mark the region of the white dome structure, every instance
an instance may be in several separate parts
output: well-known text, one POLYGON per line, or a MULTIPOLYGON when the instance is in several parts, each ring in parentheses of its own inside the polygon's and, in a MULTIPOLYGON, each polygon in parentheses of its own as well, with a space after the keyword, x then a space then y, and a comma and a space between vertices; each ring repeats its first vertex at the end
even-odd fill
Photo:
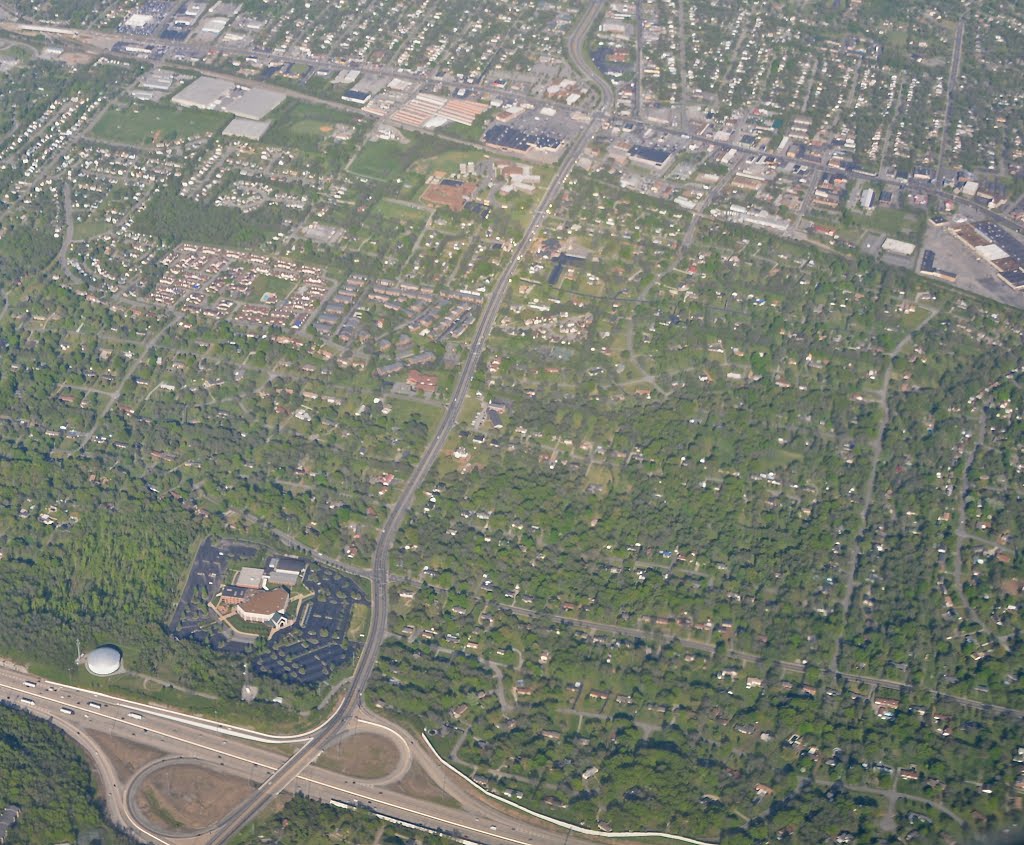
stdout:
POLYGON ((90 673, 97 676, 111 676, 120 670, 122 657, 121 652, 113 646, 105 645, 95 649, 86 656, 85 665, 90 673))

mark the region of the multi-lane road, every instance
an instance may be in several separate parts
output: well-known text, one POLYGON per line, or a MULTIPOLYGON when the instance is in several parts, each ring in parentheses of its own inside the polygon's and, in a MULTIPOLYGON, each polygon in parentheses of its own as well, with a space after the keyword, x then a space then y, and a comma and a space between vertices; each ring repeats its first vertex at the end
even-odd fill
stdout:
POLYGON ((598 92, 599 102, 596 110, 596 114, 608 114, 613 107, 616 99, 615 92, 610 82, 595 66, 587 49, 587 42, 593 27, 604 7, 602 0, 591 0, 586 9, 573 26, 566 43, 567 54, 574 69, 588 81, 598 92))
MULTIPOLYGON (((358 720, 364 691, 373 672, 387 630, 389 554, 403 520, 418 490, 427 478, 461 414, 509 284, 551 206, 592 138, 605 122, 614 120, 615 89, 593 64, 586 50, 587 39, 604 6, 601 0, 590 0, 569 34, 566 47, 571 62, 596 91, 598 102, 589 122, 566 147, 557 170, 501 274, 494 281, 479 318, 469 349, 439 424, 384 523, 373 555, 370 626, 348 690, 332 714, 319 727, 294 736, 276 736, 43 681, 30 688, 31 679, 13 669, 0 669, 0 696, 47 717, 75 738, 95 758, 114 820, 158 843, 166 842, 135 815, 126 796, 130 784, 122 784, 90 735, 98 729, 122 737, 140 739, 170 753, 181 754, 232 770, 245 769, 249 778, 259 777, 260 786, 210 831, 190 839, 198 845, 224 845, 279 794, 297 789, 326 798, 372 805, 387 814, 435 829, 458 831, 466 839, 491 844, 572 842, 574 834, 508 809, 501 809, 454 777, 452 789, 460 791, 460 810, 440 809, 379 784, 371 787, 315 767, 316 759, 358 720), (299 745, 298 750, 286 757, 279 747, 299 745)), ((77 47, 106 53, 114 42, 108 33, 48 28, 53 37, 72 39, 77 47)), ((703 141, 754 155, 760 151, 725 141, 703 141)), ((409 73, 389 68, 374 68, 401 76, 409 73)), ((436 768, 436 761, 424 759, 423 766, 436 768)), ((425 752, 415 741, 409 747, 425 752)))
POLYGON ((959 79, 963 42, 966 24, 965 17, 961 16, 958 22, 955 34, 950 64, 950 68, 946 84, 946 101, 943 115, 939 149, 936 170, 936 179, 942 181, 946 152, 949 124, 951 119, 953 102, 959 79))
MULTIPOLYGON (((283 744, 303 742, 308 734, 288 736, 259 733, 154 706, 46 680, 12 667, 0 667, 0 699, 48 720, 68 734, 91 757, 103 787, 102 795, 112 822, 156 845, 206 845, 222 826, 206 832, 169 834, 153 828, 133 799, 153 767, 145 764, 130 775, 121 775, 106 749, 112 742, 141 744, 167 764, 194 762, 253 784, 253 794, 263 794, 267 777, 289 761, 283 744)), ((363 781, 311 763, 288 784, 288 789, 329 801, 362 806, 382 814, 431 829, 452 832, 462 838, 487 845, 583 845, 588 839, 487 800, 476 788, 446 770, 435 778, 449 800, 442 805, 404 793, 400 784, 413 765, 426 772, 443 771, 424 743, 370 714, 357 710, 345 726, 347 731, 382 733, 391 739, 399 750, 399 761, 389 775, 363 781)))
MULTIPOLYGON (((211 845, 225 844, 279 794, 292 788, 297 780, 309 780, 302 775, 350 723, 361 704, 363 693, 373 672, 387 629, 389 554, 398 531, 417 491, 426 479, 457 422, 513 274, 536 235, 554 198, 558 195, 581 154, 602 123, 615 98, 611 86, 585 58, 580 67, 598 90, 599 106, 586 128, 579 133, 562 156, 560 166, 533 214, 524 233, 499 277, 495 280, 476 325, 474 336, 443 416, 394 506, 389 512, 378 539, 373 559, 370 626, 346 695, 331 715, 317 728, 298 736, 259 738, 252 731, 180 716, 166 716, 149 707, 148 715, 175 722, 180 742, 192 745, 192 751, 209 751, 205 745, 183 738, 191 731, 211 732, 223 737, 221 743, 244 740, 301 743, 301 747, 290 757, 269 769, 270 773, 253 794, 231 811, 204 841, 211 845)), ((582 55, 587 35, 603 5, 597 0, 593 1, 570 36, 570 51, 577 57, 582 55)), ((119 801, 116 817, 128 820, 135 829, 147 830, 123 801, 119 801)), ((59 706, 57 698, 40 694, 33 699, 29 694, 18 697, 33 701, 28 707, 59 706)), ((97 43, 88 33, 64 29, 51 34, 97 43)), ((82 718, 111 720, 99 707, 82 713, 82 718)), ((55 717, 55 723, 64 728, 68 719, 55 717)), ((536 832, 527 841, 540 841, 536 832)), ((135 711, 135 715, 144 717, 148 714, 135 711)), ((452 827, 468 830, 465 824, 452 827)), ((511 843, 508 837, 497 837, 511 843)))

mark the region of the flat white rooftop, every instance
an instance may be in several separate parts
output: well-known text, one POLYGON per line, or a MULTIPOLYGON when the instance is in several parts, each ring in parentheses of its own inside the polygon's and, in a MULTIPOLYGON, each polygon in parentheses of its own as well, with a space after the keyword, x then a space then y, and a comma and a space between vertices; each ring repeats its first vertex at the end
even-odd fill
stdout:
POLYGON ((240 137, 252 140, 258 140, 266 132, 270 125, 269 121, 252 120, 239 117, 235 117, 225 128, 222 134, 227 136, 240 137))
POLYGON ((210 77, 201 76, 172 98, 172 102, 178 105, 208 109, 214 109, 219 100, 225 97, 233 90, 234 86, 231 82, 210 77))

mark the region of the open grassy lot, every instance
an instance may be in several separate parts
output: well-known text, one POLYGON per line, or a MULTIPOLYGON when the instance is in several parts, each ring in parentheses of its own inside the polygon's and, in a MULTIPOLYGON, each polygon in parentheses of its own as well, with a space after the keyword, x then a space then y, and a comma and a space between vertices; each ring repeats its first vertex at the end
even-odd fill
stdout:
POLYGON ((390 738, 375 733, 361 733, 343 737, 338 743, 327 750, 318 761, 318 765, 336 772, 358 778, 376 779, 385 777, 395 770, 401 759, 401 751, 390 738))
MULTIPOLYGON (((320 145, 325 139, 329 139, 338 124, 351 125, 358 123, 358 118, 346 112, 327 106, 297 101, 289 99, 274 112, 272 125, 262 139, 264 143, 311 151, 319 149, 320 145)), ((331 144, 339 144, 333 140, 331 144)))
POLYGON ((134 103, 123 109, 112 109, 106 113, 93 130, 94 136, 99 139, 131 144, 147 145, 161 141, 168 141, 178 137, 186 137, 221 131, 231 119, 230 115, 197 109, 182 109, 172 105, 157 103, 134 103))
POLYGON ((433 136, 410 134, 409 142, 387 141, 374 141, 365 145, 358 155, 350 168, 353 173, 379 179, 391 179, 403 173, 421 159, 434 156, 451 150, 453 142, 433 136))
POLYGON ((385 219, 402 221, 411 223, 424 224, 429 216, 429 210, 421 209, 387 199, 385 199, 376 204, 373 211, 385 219))
POLYGON ((251 299, 258 300, 265 294, 269 293, 273 294, 279 299, 286 297, 292 290, 295 286, 295 283, 281 278, 266 275, 262 275, 254 280, 252 290, 251 299))
POLYGON ((457 171, 460 164, 480 161, 489 156, 481 150, 465 148, 458 149, 422 159, 415 164, 413 169, 420 173, 428 174, 434 171, 442 171, 449 173, 457 171))

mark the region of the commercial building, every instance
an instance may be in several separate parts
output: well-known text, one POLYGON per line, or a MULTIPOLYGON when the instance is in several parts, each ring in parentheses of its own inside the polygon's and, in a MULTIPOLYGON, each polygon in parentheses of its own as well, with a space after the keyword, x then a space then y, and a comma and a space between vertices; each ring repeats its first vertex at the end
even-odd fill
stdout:
POLYGON ((242 567, 234 579, 235 586, 243 588, 254 589, 258 589, 262 587, 264 570, 256 567, 242 567))
POLYGON ((635 162, 660 168, 664 166, 671 156, 670 151, 651 146, 639 145, 632 145, 628 152, 628 156, 635 162))
POLYGON ((236 117, 226 126, 222 133, 226 136, 245 138, 251 140, 259 140, 269 127, 271 122, 267 121, 253 120, 240 117, 236 117))
POLYGON ((243 602, 236 608, 236 613, 243 621, 255 623, 266 623, 271 621, 276 614, 283 614, 289 603, 289 593, 281 587, 276 589, 255 591, 243 602))
POLYGON ((305 563, 299 558, 283 557, 272 557, 264 567, 262 582, 265 589, 270 584, 291 587, 296 585, 305 572, 305 563))
POLYGON ((221 111, 254 121, 258 121, 284 101, 284 94, 260 88, 251 88, 211 77, 201 76, 172 98, 172 102, 181 106, 221 111))
POLYGON ((204 109, 215 109, 218 102, 229 94, 235 87, 232 82, 210 77, 201 76, 172 98, 172 102, 183 107, 192 107, 204 109))
POLYGON ((252 593, 252 589, 233 585, 225 585, 222 590, 221 596, 221 600, 223 604, 228 606, 241 604, 252 593))
POLYGON ((908 257, 914 253, 916 247, 913 243, 907 242, 890 237, 885 239, 881 245, 882 251, 902 256, 908 257))
POLYGON ((220 110, 234 114, 239 117, 257 121, 262 119, 285 100, 285 95, 283 94, 263 89, 245 89, 238 87, 232 93, 231 97, 219 105, 220 110))

